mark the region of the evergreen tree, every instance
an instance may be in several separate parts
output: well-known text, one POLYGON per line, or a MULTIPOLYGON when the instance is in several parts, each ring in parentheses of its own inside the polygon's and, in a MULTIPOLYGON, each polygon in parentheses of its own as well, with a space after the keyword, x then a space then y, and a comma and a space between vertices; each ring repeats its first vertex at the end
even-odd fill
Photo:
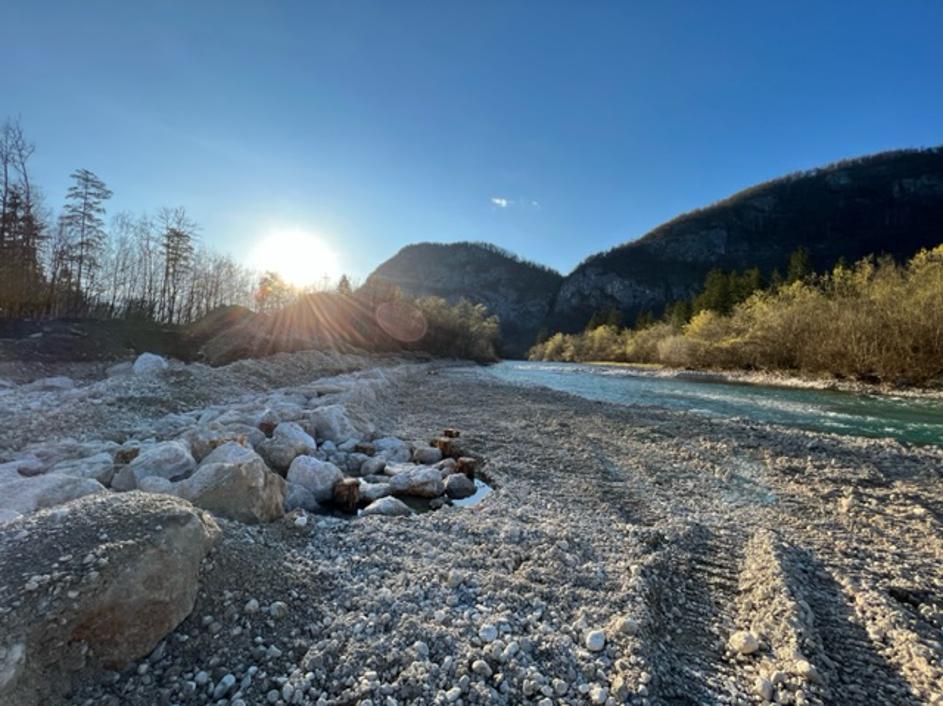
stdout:
POLYGON ((787 269, 786 281, 790 283, 803 280, 813 274, 809 253, 806 248, 801 246, 791 253, 787 269))
POLYGON ((70 175, 74 182, 68 189, 62 220, 69 237, 69 258, 72 262, 75 274, 75 289, 79 291, 89 290, 99 263, 99 258, 105 239, 104 222, 102 217, 105 213, 104 202, 113 195, 101 179, 88 169, 78 169, 70 175))
POLYGON ((339 295, 346 296, 350 296, 352 293, 352 288, 349 279, 345 273, 340 279, 337 286, 337 291, 339 295))

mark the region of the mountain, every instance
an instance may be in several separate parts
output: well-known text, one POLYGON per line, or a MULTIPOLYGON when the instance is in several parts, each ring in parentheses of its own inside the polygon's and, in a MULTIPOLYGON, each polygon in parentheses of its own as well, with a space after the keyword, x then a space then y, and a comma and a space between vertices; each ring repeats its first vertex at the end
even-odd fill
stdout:
POLYGON ((499 316, 501 324, 501 354, 507 357, 522 356, 531 345, 549 313, 551 304, 563 280, 560 274, 548 268, 522 260, 511 253, 487 243, 460 242, 447 244, 421 243, 407 246, 377 268, 367 279, 367 285, 382 283, 395 285, 408 294, 415 296, 437 296, 453 302, 463 297, 486 305, 490 312, 499 316))
POLYGON ((920 249, 943 242, 943 148, 887 152, 842 162, 778 179, 747 189, 708 207, 685 214, 663 224, 641 238, 588 258, 566 277, 554 301, 547 323, 551 330, 578 330, 595 311, 613 306, 621 310, 625 321, 631 322, 642 309, 659 313, 668 302, 695 294, 711 268, 736 269, 759 267, 764 274, 784 270, 791 252, 801 246, 808 250, 815 269, 829 268, 841 258, 851 261, 870 254, 889 254, 903 260, 920 249))
POLYGON ((480 243, 422 244, 407 246, 371 274, 367 282, 384 280, 414 295, 437 295, 452 301, 462 297, 485 304, 500 317, 505 356, 521 356, 533 342, 538 331, 582 330, 594 312, 616 306, 630 324, 641 310, 660 314, 666 303, 698 293, 711 268, 738 269, 757 267, 766 275, 785 270, 791 253, 804 246, 816 270, 831 268, 841 257, 850 262, 871 254, 888 254, 904 261, 918 250, 943 243, 943 147, 933 149, 892 151, 850 160, 776 179, 739 192, 722 201, 675 218, 638 239, 589 257, 565 278, 552 270, 524 261, 492 245, 480 243))

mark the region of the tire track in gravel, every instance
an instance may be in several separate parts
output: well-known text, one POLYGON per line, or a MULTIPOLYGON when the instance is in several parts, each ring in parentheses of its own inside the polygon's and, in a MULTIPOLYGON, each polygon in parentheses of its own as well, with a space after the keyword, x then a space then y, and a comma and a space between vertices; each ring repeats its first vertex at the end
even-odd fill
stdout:
POLYGON ((736 622, 735 606, 740 540, 733 534, 695 523, 681 526, 667 538, 663 547, 638 569, 639 600, 632 613, 641 626, 632 656, 652 677, 646 689, 653 704, 678 705, 730 702, 751 683, 751 677, 740 665, 728 659, 725 648, 726 639, 736 622))

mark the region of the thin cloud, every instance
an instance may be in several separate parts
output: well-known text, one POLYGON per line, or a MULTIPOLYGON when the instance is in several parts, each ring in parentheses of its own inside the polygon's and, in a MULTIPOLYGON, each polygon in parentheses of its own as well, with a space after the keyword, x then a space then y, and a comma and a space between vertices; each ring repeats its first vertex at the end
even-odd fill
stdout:
POLYGON ((505 197, 495 196, 490 199, 492 204, 500 208, 507 208, 514 203, 513 201, 505 197))

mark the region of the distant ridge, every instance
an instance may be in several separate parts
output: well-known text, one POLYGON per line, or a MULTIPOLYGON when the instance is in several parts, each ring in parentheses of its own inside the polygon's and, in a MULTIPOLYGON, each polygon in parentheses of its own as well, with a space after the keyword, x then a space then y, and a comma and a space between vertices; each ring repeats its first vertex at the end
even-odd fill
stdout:
POLYGON ((790 255, 798 246, 806 248, 816 269, 829 268, 842 257, 850 262, 870 254, 887 254, 901 260, 912 256, 917 250, 943 243, 943 148, 897 150, 837 162, 826 166, 781 177, 743 190, 717 203, 680 215, 639 238, 588 257, 566 277, 485 242, 423 243, 407 246, 378 267, 367 280, 382 279, 414 295, 438 295, 452 301, 462 297, 485 304, 501 318, 505 356, 521 356, 541 329, 572 331, 582 329, 594 312, 614 306, 622 312, 624 321, 632 322, 641 310, 659 314, 667 303, 696 293, 711 268, 736 269, 759 267, 766 276, 776 269, 784 271, 790 255))
POLYGON ((526 261, 499 247, 483 242, 431 243, 425 242, 407 246, 377 268, 368 278, 367 284, 380 281, 395 285, 409 294, 440 296, 452 302, 462 297, 488 306, 489 310, 500 317, 503 356, 522 356, 531 344, 549 312, 550 305, 563 279, 559 273, 542 265, 526 261))
POLYGON ((591 256, 567 276, 555 300, 548 323, 554 328, 574 330, 582 327, 595 310, 612 306, 619 308, 628 322, 641 310, 660 312, 667 302, 694 294, 711 268, 738 269, 757 266, 766 274, 785 267, 790 253, 800 246, 807 249, 816 268, 828 268, 841 258, 851 261, 870 254, 889 254, 901 260, 943 241, 943 148, 900 150, 837 162, 821 168, 800 172, 750 187, 716 203, 679 216, 635 240, 591 256))

